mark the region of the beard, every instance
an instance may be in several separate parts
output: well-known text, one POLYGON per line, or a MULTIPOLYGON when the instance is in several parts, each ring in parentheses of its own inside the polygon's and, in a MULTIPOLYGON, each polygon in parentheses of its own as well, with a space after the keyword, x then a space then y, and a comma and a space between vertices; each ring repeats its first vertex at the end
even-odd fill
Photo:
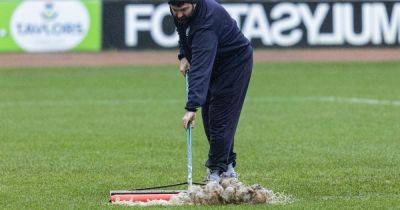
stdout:
POLYGON ((187 16, 179 18, 178 18, 174 16, 174 20, 176 25, 180 27, 184 27, 188 26, 189 23, 191 19, 191 16, 187 16))
POLYGON ((190 17, 185 17, 177 18, 175 17, 177 23, 181 25, 186 25, 189 21, 190 17))

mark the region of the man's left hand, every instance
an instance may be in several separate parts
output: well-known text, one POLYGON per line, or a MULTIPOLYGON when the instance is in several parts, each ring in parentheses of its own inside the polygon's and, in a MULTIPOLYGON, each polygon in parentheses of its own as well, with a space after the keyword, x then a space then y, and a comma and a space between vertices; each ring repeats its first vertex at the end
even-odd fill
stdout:
POLYGON ((196 112, 186 111, 186 112, 183 117, 182 119, 183 125, 184 128, 187 129, 189 123, 191 123, 191 127, 194 128, 196 115, 196 112))

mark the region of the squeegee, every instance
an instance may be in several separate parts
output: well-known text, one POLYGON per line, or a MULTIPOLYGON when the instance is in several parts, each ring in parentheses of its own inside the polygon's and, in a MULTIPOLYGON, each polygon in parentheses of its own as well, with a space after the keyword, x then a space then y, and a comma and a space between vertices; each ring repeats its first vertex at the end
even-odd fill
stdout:
MULTIPOLYGON (((186 129, 186 134, 187 156, 187 182, 175 184, 156 187, 143 188, 139 189, 127 190, 110 190, 110 197, 109 201, 112 203, 117 202, 122 202, 126 201, 133 202, 147 202, 155 200, 162 200, 169 201, 173 196, 185 191, 186 190, 159 190, 171 187, 183 185, 188 185, 188 189, 193 185, 192 176, 192 149, 191 151, 192 143, 192 127, 190 122, 186 129)), ((186 102, 188 99, 188 91, 189 87, 188 82, 188 74, 186 74, 185 78, 185 82, 186 102)), ((195 183, 200 185, 203 183, 195 183)))

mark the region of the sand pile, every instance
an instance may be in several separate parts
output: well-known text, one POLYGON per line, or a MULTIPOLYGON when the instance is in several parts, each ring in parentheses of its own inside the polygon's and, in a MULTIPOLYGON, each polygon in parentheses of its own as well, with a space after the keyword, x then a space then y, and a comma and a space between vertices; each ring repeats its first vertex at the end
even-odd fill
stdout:
POLYGON ((148 206, 161 205, 165 206, 172 205, 170 206, 185 205, 203 205, 238 204, 286 204, 292 202, 293 199, 289 196, 279 193, 275 193, 271 190, 266 189, 257 184, 247 186, 235 179, 223 179, 220 183, 214 182, 210 182, 204 186, 194 186, 186 192, 182 192, 171 198, 171 201, 164 201, 160 200, 145 202, 124 202, 118 201, 113 203, 131 206, 148 206))

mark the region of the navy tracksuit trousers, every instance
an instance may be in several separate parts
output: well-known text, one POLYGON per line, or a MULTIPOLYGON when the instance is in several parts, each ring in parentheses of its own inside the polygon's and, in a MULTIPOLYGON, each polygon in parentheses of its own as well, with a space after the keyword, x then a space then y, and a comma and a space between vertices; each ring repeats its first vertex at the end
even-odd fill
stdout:
POLYGON ((246 62, 229 65, 220 66, 215 68, 224 68, 227 70, 221 69, 214 72, 226 72, 226 74, 218 75, 211 80, 210 84, 210 88, 208 92, 206 102, 202 107, 202 115, 205 132, 210 146, 208 157, 208 159, 205 165, 211 170, 227 171, 228 164, 236 165, 236 154, 234 151, 234 138, 240 115, 248 87, 252 71, 253 61, 251 52, 251 58, 246 62), (216 87, 229 90, 228 93, 218 94, 213 91, 213 87, 216 87), (232 74, 232 72, 237 72, 238 74, 230 80, 228 74, 232 74))

